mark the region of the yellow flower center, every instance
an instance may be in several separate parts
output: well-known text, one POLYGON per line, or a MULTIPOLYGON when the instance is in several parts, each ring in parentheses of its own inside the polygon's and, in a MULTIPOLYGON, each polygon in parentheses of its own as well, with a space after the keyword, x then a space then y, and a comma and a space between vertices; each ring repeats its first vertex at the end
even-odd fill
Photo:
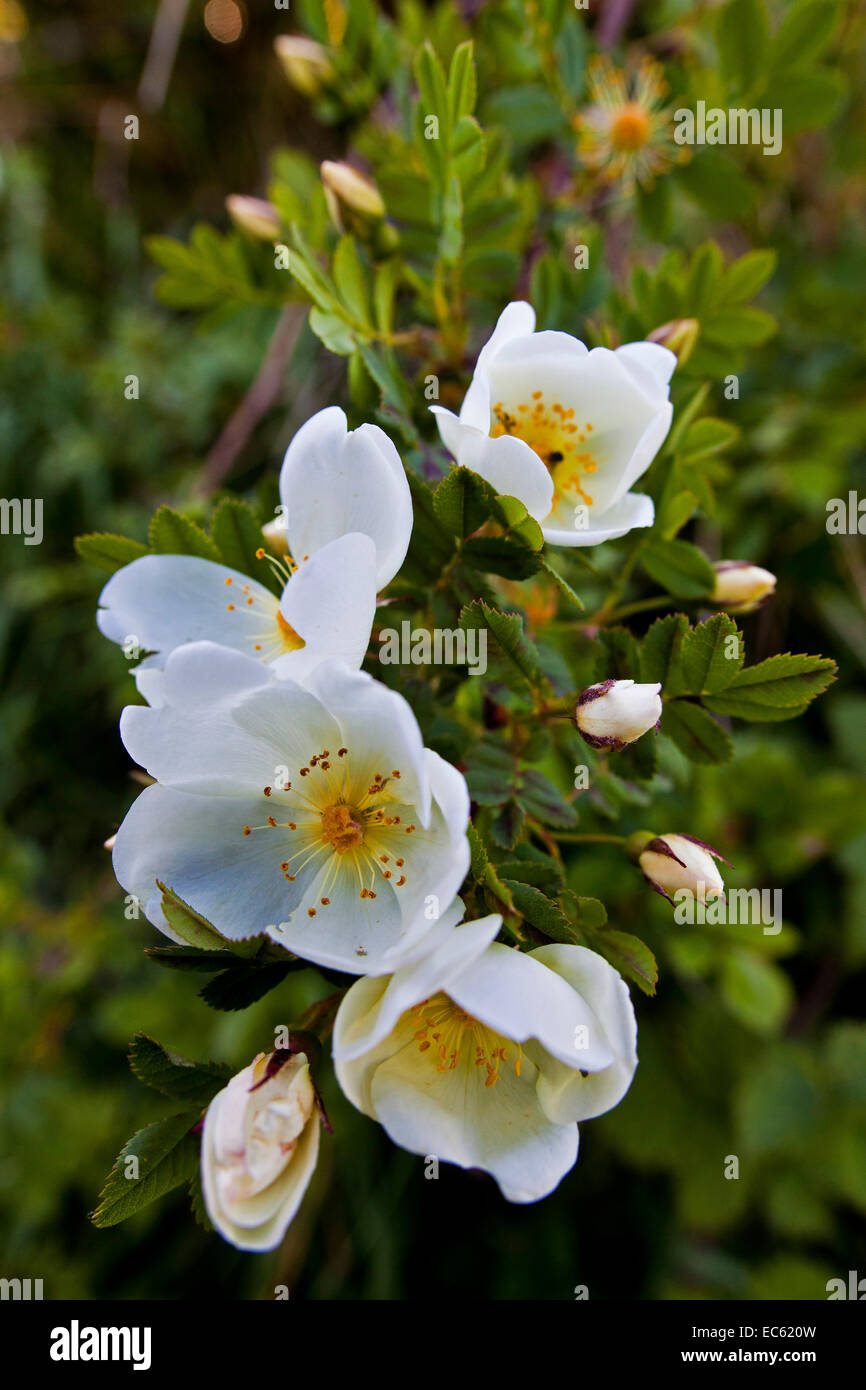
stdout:
POLYGON ((276 834, 275 858, 286 881, 294 884, 303 871, 306 879, 325 869, 317 905, 307 907, 307 915, 313 919, 322 908, 332 907, 330 891, 345 873, 356 883, 359 899, 372 902, 387 884, 398 891, 408 884, 410 871, 406 861, 407 837, 415 836, 419 827, 404 814, 412 809, 400 791, 401 769, 374 773, 370 779, 367 758, 353 761, 348 747, 340 747, 333 753, 327 748, 313 754, 287 781, 283 775, 278 784, 261 789, 273 808, 264 825, 242 825, 243 836, 270 830, 276 834))
POLYGON ((491 436, 495 438, 507 434, 520 438, 529 445, 549 468, 555 485, 554 506, 560 494, 589 507, 594 500, 583 486, 581 478, 597 471, 598 463, 590 449, 584 447, 593 429, 591 422, 580 424, 575 420, 575 407, 565 408, 558 400, 547 406, 543 390, 532 391, 531 401, 519 403, 513 410, 505 408, 501 400, 493 406, 491 418, 491 436))
POLYGON ((514 1071, 516 1076, 521 1076, 522 1048, 492 1030, 457 1006, 447 995, 440 991, 410 1010, 410 1018, 416 1026, 413 1036, 420 1053, 427 1055, 438 1073, 456 1070, 461 1063, 471 1071, 477 1071, 483 1076, 485 1089, 493 1087, 499 1079, 501 1063, 508 1063, 508 1047, 515 1047, 514 1071))
POLYGON ((340 855, 356 848, 364 842, 364 828, 360 813, 343 802, 326 807, 322 813, 320 838, 324 844, 330 844, 340 855))
POLYGON ((611 141, 615 148, 622 151, 634 151, 641 148, 647 142, 650 132, 650 116, 644 107, 635 102, 629 102, 621 107, 611 123, 610 132, 611 141))

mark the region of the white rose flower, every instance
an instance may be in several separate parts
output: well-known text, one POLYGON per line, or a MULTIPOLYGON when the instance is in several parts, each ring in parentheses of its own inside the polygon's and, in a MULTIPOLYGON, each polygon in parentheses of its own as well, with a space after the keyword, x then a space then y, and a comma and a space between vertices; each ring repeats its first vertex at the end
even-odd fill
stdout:
POLYGON ((276 1248, 294 1217, 315 1168, 319 1143, 319 1120, 307 1057, 302 1053, 289 1056, 259 1054, 249 1066, 239 1073, 211 1101, 204 1121, 201 1150, 201 1177, 206 1208, 212 1224, 227 1241, 243 1250, 264 1251, 276 1248))
POLYGON ((380 1122, 394 1142, 412 1152, 491 1173, 508 1201, 531 1202, 548 1195, 575 1163, 578 1149, 578 1122, 614 1107, 627 1091, 636 1067, 636 1024, 627 986, 603 957, 576 945, 547 945, 526 954, 493 942, 502 920, 493 916, 436 934, 434 949, 388 978, 357 980, 342 1001, 334 1026, 333 1049, 336 1073, 345 1095, 364 1113, 380 1122))
POLYGON ((376 601, 375 546, 367 535, 349 534, 336 539, 292 569, 287 562, 282 570, 286 583, 279 598, 258 582, 231 568, 195 556, 147 555, 116 571, 101 593, 97 622, 105 637, 124 645, 133 638, 139 650, 151 653, 133 670, 140 690, 148 699, 161 685, 147 676, 162 671, 171 652, 189 642, 212 641, 273 665, 277 676, 303 680, 324 658, 337 657, 353 668, 360 667, 369 641, 376 601))
POLYGON ((667 833, 650 840, 639 855, 639 864, 646 879, 657 892, 671 901, 678 890, 689 890, 699 902, 724 895, 724 883, 713 859, 724 860, 722 855, 710 845, 691 836, 675 833, 667 833))
POLYGON ((632 679, 618 680, 609 679, 586 689, 579 696, 575 711, 575 719, 578 730, 589 746, 617 751, 633 742, 658 724, 662 714, 661 683, 637 684, 632 679))
MULTIPOLYGON (((373 424, 348 433, 344 411, 329 407, 308 420, 289 445, 280 474, 282 514, 275 529, 283 531, 285 561, 260 552, 285 585, 279 598, 263 585, 231 568, 195 556, 149 555, 134 561, 114 574, 101 593, 97 622, 104 635, 123 646, 133 640, 140 651, 150 652, 135 671, 161 670, 170 652, 187 642, 213 641, 273 664, 278 676, 302 680, 327 656, 360 668, 369 640, 378 590, 400 569, 412 530, 411 494, 400 457, 388 436, 373 424)), ((158 699, 159 682, 138 681, 143 693, 158 699)))
POLYGON ((121 717, 121 736, 131 756, 157 780, 136 799, 117 834, 113 860, 117 880, 140 900, 148 919, 171 937, 156 879, 166 883, 228 938, 240 939, 267 931, 278 943, 307 960, 354 973, 386 972, 429 931, 441 909, 451 904, 469 866, 469 796, 463 776, 424 744, 407 701, 369 676, 332 661, 321 663, 304 687, 227 648, 202 642, 181 648, 168 657, 159 707, 128 707, 121 717))
POLYGON ((755 609, 775 591, 776 576, 767 570, 744 561, 720 561, 713 566, 716 578, 711 601, 731 613, 747 613, 755 609))
POLYGON ((296 558, 316 552, 339 536, 352 532, 369 536, 376 545, 376 584, 380 590, 392 579, 401 566, 408 547, 413 521, 411 494, 402 461, 392 441, 383 430, 369 423, 349 432, 345 414, 339 407, 329 407, 312 416, 293 438, 286 453, 280 475, 280 494, 287 520, 289 550, 296 558))
POLYGON ((517 496, 538 521, 548 543, 566 546, 586 546, 623 536, 633 528, 651 526, 655 512, 650 498, 628 490, 648 468, 668 432, 673 414, 667 387, 677 361, 674 352, 650 342, 629 343, 613 351, 600 347, 588 351, 584 344, 567 333, 552 331, 534 332, 535 314, 530 304, 520 301, 508 304, 480 355, 458 418, 441 406, 433 406, 443 443, 456 460, 488 480, 502 494, 517 496))

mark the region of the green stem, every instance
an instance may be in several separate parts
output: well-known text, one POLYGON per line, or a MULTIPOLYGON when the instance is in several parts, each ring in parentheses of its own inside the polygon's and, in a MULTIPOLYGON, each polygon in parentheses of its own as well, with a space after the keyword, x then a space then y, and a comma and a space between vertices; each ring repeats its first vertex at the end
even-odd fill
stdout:
POLYGON ((552 831, 554 837, 558 842, 573 843, 606 843, 624 845, 627 837, 614 835, 587 833, 557 832, 552 831))
POLYGON ((618 621, 626 616, 660 607, 668 606, 677 602, 674 596, 665 595, 656 596, 642 600, 614 609, 608 616, 608 621, 618 621))

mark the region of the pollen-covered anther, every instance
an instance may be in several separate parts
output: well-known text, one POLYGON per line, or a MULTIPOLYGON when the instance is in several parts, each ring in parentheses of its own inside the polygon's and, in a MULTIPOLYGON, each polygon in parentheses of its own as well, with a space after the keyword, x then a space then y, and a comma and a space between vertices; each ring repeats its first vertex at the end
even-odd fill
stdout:
POLYGON ((347 804, 341 802, 325 808, 321 816, 321 839, 326 844, 331 844, 339 854, 343 854, 360 846, 364 839, 364 829, 360 814, 347 804))

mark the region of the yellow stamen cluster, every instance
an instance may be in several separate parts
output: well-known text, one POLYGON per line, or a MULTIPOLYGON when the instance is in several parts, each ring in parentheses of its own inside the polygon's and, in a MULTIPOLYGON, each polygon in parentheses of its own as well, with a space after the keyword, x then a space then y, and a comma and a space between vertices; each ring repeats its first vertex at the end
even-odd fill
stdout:
MULTIPOLYGON (((232 575, 225 578, 225 584, 230 590, 233 600, 226 603, 226 612, 246 615, 254 620, 257 627, 244 629, 244 635, 252 641, 253 650, 261 655, 262 660, 269 661, 285 653, 301 649, 306 645, 305 641, 285 619, 280 610, 278 600, 272 594, 252 589, 250 584, 238 584, 232 575)), ((260 549, 256 552, 257 558, 267 558, 280 581, 285 587, 297 567, 289 558, 283 563, 260 549)))
POLYGON ((413 1039, 422 1054, 428 1054, 438 1073, 457 1070, 462 1059, 467 1067, 484 1071, 484 1089, 491 1089, 499 1080, 501 1064, 508 1064, 508 1047, 516 1047, 516 1056, 513 1064, 516 1077, 521 1075, 522 1047, 499 1035, 457 1006, 447 995, 440 991, 410 1010, 410 1020, 414 1024, 413 1039))
MULTIPOLYGON (((287 882, 296 882, 301 871, 317 861, 316 868, 326 870, 319 900, 320 907, 330 906, 329 892, 344 867, 357 877, 359 899, 368 901, 377 899, 377 878, 399 889, 408 883, 404 872, 394 879, 394 869, 403 869, 406 860, 388 853, 393 833, 414 834, 417 826, 402 824, 400 814, 388 814, 392 806, 402 803, 394 788, 401 778, 401 769, 391 769, 389 777, 379 772, 359 784, 357 769, 353 770, 349 748, 340 747, 334 760, 328 748, 313 754, 298 771, 298 777, 308 779, 303 792, 289 781, 283 786, 265 786, 262 793, 272 802, 282 802, 296 819, 280 819, 276 814, 267 815, 265 825, 241 827, 244 837, 258 830, 278 830, 283 845, 287 835, 300 847, 280 861, 280 870, 287 882)), ((317 907, 308 907, 307 913, 310 918, 317 916, 317 907)))
POLYGON ((592 423, 579 424, 574 406, 567 408, 557 401, 547 406, 543 390, 535 390, 531 396, 531 401, 519 403, 513 410, 506 409, 501 400, 493 406, 491 414, 491 436, 495 438, 507 434, 521 439, 528 444, 549 468, 555 485, 554 505, 561 495, 590 507, 594 498, 584 489, 581 479, 597 471, 598 462, 590 449, 583 448, 593 430, 592 423))

